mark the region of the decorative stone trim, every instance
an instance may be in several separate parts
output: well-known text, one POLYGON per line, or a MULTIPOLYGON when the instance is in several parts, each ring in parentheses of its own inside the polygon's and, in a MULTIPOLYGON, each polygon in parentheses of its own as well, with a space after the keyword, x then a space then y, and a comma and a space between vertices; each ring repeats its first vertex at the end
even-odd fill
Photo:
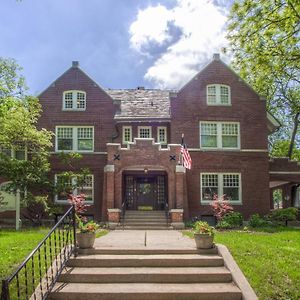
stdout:
POLYGON ((113 165, 106 165, 104 168, 104 172, 114 172, 115 170, 115 166, 113 165))
POLYGON ((171 219, 171 223, 183 223, 183 209, 171 209, 170 211, 171 219))
POLYGON ((184 166, 176 165, 176 173, 185 173, 186 171, 185 167, 184 166))
POLYGON ((115 208, 113 209, 109 209, 107 210, 108 218, 108 222, 111 223, 111 222, 114 223, 119 223, 120 221, 121 210, 119 209, 115 209, 115 208))
POLYGON ((171 225, 175 230, 180 230, 185 229, 185 224, 182 222, 172 222, 171 225))

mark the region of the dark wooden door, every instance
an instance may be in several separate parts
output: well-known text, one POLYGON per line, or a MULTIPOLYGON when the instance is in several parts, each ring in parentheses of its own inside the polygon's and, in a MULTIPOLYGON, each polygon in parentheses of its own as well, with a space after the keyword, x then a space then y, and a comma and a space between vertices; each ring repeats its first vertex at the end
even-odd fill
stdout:
POLYGON ((150 178, 138 178, 137 181, 137 208, 145 206, 154 208, 154 203, 156 198, 155 193, 155 183, 154 179, 150 178))

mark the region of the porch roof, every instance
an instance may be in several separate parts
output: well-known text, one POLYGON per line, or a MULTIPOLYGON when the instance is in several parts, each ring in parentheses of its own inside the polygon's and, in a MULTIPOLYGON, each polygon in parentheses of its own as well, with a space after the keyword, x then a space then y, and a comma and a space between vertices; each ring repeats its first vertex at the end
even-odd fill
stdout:
POLYGON ((149 89, 140 88, 136 89, 119 89, 115 90, 111 89, 105 91, 112 97, 114 101, 118 102, 120 106, 120 110, 116 113, 115 118, 120 120, 129 119, 127 120, 136 119, 143 119, 147 118, 156 119, 170 119, 170 106, 169 91, 165 90, 149 89))

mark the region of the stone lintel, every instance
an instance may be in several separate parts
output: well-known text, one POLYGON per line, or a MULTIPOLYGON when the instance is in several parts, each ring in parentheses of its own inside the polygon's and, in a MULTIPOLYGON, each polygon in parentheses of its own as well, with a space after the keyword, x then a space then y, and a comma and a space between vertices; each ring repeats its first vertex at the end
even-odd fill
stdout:
POLYGON ((184 166, 176 165, 176 173, 185 173, 186 171, 185 167, 184 166))
POLYGON ((113 165, 106 165, 104 168, 104 172, 114 172, 115 170, 115 166, 113 165))

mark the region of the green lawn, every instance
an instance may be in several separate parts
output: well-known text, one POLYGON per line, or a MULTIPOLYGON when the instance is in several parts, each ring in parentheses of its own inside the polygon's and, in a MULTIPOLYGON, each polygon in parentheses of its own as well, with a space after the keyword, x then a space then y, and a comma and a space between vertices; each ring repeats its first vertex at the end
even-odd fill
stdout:
MULTIPOLYGON (((236 231, 229 231, 217 232, 215 238, 216 243, 223 244, 227 246, 257 294, 260 300, 293 300, 300 299, 300 230, 289 228, 279 228, 252 232, 236 231)), ((192 233, 185 231, 184 235, 192 236, 192 233)))
MULTIPOLYGON (((36 228, 32 229, 28 229, 17 232, 14 230, 0 230, 0 281, 6 277, 12 273, 16 268, 31 252, 46 235, 50 229, 48 228, 36 228)), ((96 233, 97 238, 107 234, 108 230, 101 230, 96 233)))
POLYGON ((38 244, 45 236, 48 232, 50 228, 37 228, 35 229, 31 229, 21 230, 17 232, 14 230, 0 230, 0 280, 7 276, 11 274, 14 270, 26 257, 38 244))

